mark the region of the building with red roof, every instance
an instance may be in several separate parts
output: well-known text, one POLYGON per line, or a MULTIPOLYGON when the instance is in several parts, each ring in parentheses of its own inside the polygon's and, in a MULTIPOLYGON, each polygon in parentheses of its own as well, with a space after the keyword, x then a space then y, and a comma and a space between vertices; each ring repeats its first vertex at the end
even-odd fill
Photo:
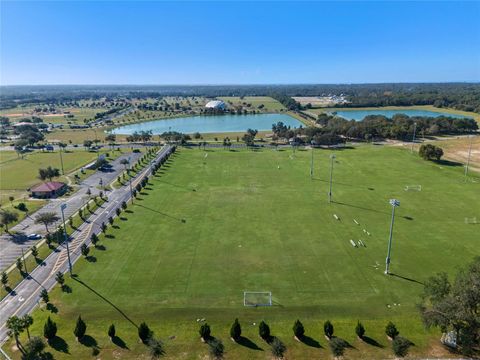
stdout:
POLYGON ((39 198, 53 198, 61 195, 67 190, 67 186, 65 183, 52 181, 53 182, 47 182, 37 185, 30 189, 32 197, 39 198))

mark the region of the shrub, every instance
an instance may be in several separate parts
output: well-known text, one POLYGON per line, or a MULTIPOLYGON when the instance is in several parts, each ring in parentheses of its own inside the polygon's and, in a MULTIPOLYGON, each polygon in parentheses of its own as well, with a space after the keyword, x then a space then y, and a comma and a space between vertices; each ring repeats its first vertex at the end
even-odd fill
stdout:
POLYGON ((64 285, 65 281, 63 273, 62 274, 59 270, 56 274, 55 278, 58 284, 62 286, 64 285))
POLYGON ((145 322, 142 322, 139 327, 138 330, 138 335, 141 340, 145 345, 151 337, 152 337, 153 333, 145 322))
POLYGON ((43 352, 46 346, 42 339, 38 337, 32 337, 28 342, 25 347, 24 349, 24 353, 22 356, 22 360, 35 360, 44 359, 44 355, 43 352))
POLYGON ((119 216, 120 216, 121 212, 121 209, 120 208, 116 208, 116 215, 119 216))
POLYGON ((271 347, 271 352, 274 357, 279 359, 283 358, 283 356, 286 350, 286 346, 284 345, 282 341, 275 337, 272 342, 271 347))
POLYGON ((49 341, 55 338, 57 331, 57 326, 55 322, 50 319, 52 318, 48 317, 46 322, 44 326, 44 337, 49 341))
POLYGON ((332 338, 334 332, 334 328, 332 323, 328 320, 324 323, 324 330, 325 336, 329 337, 327 338, 332 338))
POLYGON ((98 236, 94 233, 91 236, 91 243, 96 247, 97 244, 99 240, 98 236))
POLYGON ((241 327, 237 317, 236 318, 230 329, 230 337, 236 341, 240 338, 241 334, 241 327))
POLYGON ((39 253, 38 254, 38 250, 36 246, 34 244, 31 249, 31 252, 33 256, 36 259, 37 258, 39 253))
POLYGON ((443 150, 440 148, 431 144, 422 144, 419 150, 419 155, 425 160, 434 160, 438 161, 443 155, 443 150))
POLYGON ((268 341, 270 338, 270 329, 268 325, 263 321, 261 321, 259 325, 259 334, 260 336, 263 340, 268 341))
POLYGON ((86 244, 82 244, 81 247, 81 252, 84 257, 88 257, 89 251, 90 251, 89 247, 86 244))
POLYGON ((395 356, 400 357, 404 357, 407 355, 409 348, 412 344, 409 340, 399 336, 396 336, 392 343, 393 353, 394 351, 395 356))
POLYGON ((17 209, 21 211, 26 212, 28 210, 25 204, 26 203, 21 202, 17 205, 17 209))
POLYGON ((355 331, 356 335, 361 339, 363 339, 365 333, 365 329, 363 325, 358 321, 356 326, 355 331))
POLYGON ((224 353, 224 347, 223 343, 219 340, 218 339, 214 339, 208 342, 209 347, 209 351, 212 357, 216 359, 219 359, 223 357, 224 353))
POLYGON ((301 339, 303 337, 305 332, 303 324, 297 319, 294 324, 293 327, 293 332, 295 336, 297 339, 301 339))
POLYGON ((389 322, 386 327, 385 332, 388 337, 392 339, 393 339, 400 334, 396 327, 392 322, 389 322))
POLYGON ((49 302, 49 297, 48 293, 46 289, 42 289, 41 294, 40 292, 40 297, 47 305, 49 302))
POLYGON ((339 357, 343 355, 346 347, 347 347, 347 343, 343 339, 336 337, 332 339, 331 340, 329 344, 329 345, 333 355, 336 357, 339 357))
POLYGON ((200 326, 199 333, 202 339, 207 340, 210 338, 211 332, 210 326, 206 323, 200 326))
POLYGON ((108 335, 112 340, 115 337, 116 331, 114 324, 111 324, 108 329, 108 335))
POLYGON ((78 340, 82 339, 84 336, 86 332, 86 329, 87 327, 85 323, 81 318, 81 316, 79 316, 77 320, 76 325, 74 330, 74 334, 78 340))

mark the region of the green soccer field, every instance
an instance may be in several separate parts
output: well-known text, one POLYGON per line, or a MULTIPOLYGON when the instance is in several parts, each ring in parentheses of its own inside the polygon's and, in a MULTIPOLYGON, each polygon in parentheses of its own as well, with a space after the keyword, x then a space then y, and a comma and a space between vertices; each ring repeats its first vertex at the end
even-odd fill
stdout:
POLYGON ((240 359, 269 358, 269 347, 258 338, 256 323, 263 319, 269 323, 273 333, 286 343, 289 356, 295 360, 330 356, 322 330, 323 321, 330 319, 336 327, 335 333, 354 345, 347 352, 347 358, 386 358, 392 353, 384 334, 385 323, 393 319, 402 335, 414 341, 413 353, 428 355, 439 332, 424 330, 415 308, 425 279, 441 270, 451 274, 478 254, 478 225, 465 224, 465 218, 480 217, 480 177, 464 182, 462 167, 447 163, 438 164, 425 161, 405 150, 380 146, 366 145, 337 151, 333 174, 333 203, 328 203, 330 151, 314 150, 314 176, 310 178, 311 151, 273 150, 202 150, 181 148, 154 178, 136 201, 100 242, 106 249, 91 249, 96 262, 81 260, 74 267, 80 281, 68 280, 73 293, 63 293, 57 288, 50 295, 59 313, 37 310, 32 332, 40 333, 48 314, 59 324, 59 335, 65 341, 52 350, 55 358, 89 358, 91 349, 75 341, 72 332, 79 313, 86 320, 89 334, 100 349, 102 359, 132 358, 148 351, 137 341, 135 325, 145 320, 165 343, 167 357, 193 359, 206 355, 209 349, 198 340, 198 319, 205 318, 212 327, 212 334, 225 342, 227 358, 240 359), (391 268, 392 276, 383 275, 391 213, 389 202, 393 197, 402 203, 396 211, 391 268), (272 291, 274 306, 266 308, 244 308, 242 292, 246 291, 272 291), (231 343, 227 330, 236 316, 243 325, 245 336, 264 351, 231 343), (292 340, 292 324, 298 318, 302 320, 313 343, 305 345, 292 340), (381 346, 359 343, 353 332, 358 319, 365 323, 367 334, 381 346), (127 345, 127 350, 109 342, 106 331, 110 323, 116 324, 118 334, 127 345), (404 191, 406 185, 421 185, 421 191, 404 191), (353 247, 349 240, 364 242, 365 246, 353 247))

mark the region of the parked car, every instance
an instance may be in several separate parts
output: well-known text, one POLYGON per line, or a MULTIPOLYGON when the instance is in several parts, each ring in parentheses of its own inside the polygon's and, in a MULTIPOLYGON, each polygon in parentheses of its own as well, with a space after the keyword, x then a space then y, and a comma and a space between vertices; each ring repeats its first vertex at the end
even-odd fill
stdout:
POLYGON ((38 234, 34 233, 30 234, 26 237, 30 240, 37 240, 42 238, 42 236, 38 234))

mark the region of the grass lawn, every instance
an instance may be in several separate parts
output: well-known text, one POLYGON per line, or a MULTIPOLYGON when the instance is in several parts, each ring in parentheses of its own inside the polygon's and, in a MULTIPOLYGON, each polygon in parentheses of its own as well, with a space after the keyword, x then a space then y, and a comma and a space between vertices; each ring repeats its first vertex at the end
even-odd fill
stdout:
MULTIPOLYGON (((60 155, 58 151, 50 152, 35 151, 30 153, 25 153, 23 159, 17 156, 16 153, 8 151, 0 151, 0 170, 1 174, 0 181, 0 189, 7 192, 10 190, 24 190, 40 182, 38 178, 38 169, 50 166, 61 169, 60 155)), ((96 159, 97 153, 83 150, 79 148, 78 150, 62 153, 65 173, 67 174, 83 166, 96 159)), ((105 148, 100 151, 103 153, 107 152, 114 153, 110 149, 105 148)))
POLYGON ((209 350, 198 339, 199 318, 205 318, 212 327, 212 334, 223 341, 228 359, 270 359, 269 346, 259 339, 257 325, 264 318, 273 331, 288 347, 287 357, 293 359, 330 358, 328 344, 323 336, 322 323, 329 318, 334 323, 336 335, 351 343, 345 358, 383 359, 393 357, 390 344, 384 334, 385 324, 392 319, 402 334, 415 343, 410 353, 420 356, 450 356, 438 344, 439 331, 425 331, 415 308, 425 279, 436 272, 445 271, 451 274, 478 254, 478 227, 464 223, 464 217, 480 216, 478 183, 464 182, 461 167, 426 162, 406 150, 390 147, 365 145, 336 152, 332 204, 327 201, 330 151, 316 149, 314 179, 309 178, 310 151, 240 150, 236 151, 181 149, 163 170, 152 179, 144 191, 101 240, 104 249, 91 249, 96 261, 80 260, 74 268, 78 280, 67 279, 72 292, 63 294, 58 287, 53 290, 50 298, 59 311, 55 315, 44 309, 36 310, 31 333, 41 335, 46 316, 51 316, 59 326, 58 337, 49 349, 56 359, 91 358, 92 347, 99 347, 101 359, 147 358, 145 346, 138 343, 135 326, 145 320, 165 343, 167 359, 196 359, 205 357, 209 350), (391 213, 390 198, 401 200, 396 213, 391 270, 396 276, 384 276, 383 271, 391 213), (274 306, 266 308, 243 308, 243 290, 273 292, 274 306), (230 342, 228 329, 236 316, 240 319, 246 339, 243 346, 230 342), (302 320, 311 339, 305 345, 292 339, 292 324, 298 318, 302 320), (72 333, 79 314, 87 321, 87 341, 83 344, 76 342, 72 333), (358 319, 364 323, 368 336, 378 342, 378 346, 361 343, 353 333, 358 319), (110 323, 115 323, 120 340, 112 344, 106 334, 110 323), (405 185, 422 185, 422 192, 404 192, 405 185), (366 247, 352 248, 349 239, 362 239, 366 247))
MULTIPOLYGON (((3 196, 3 193, 0 199, 2 201, 2 205, 1 209, 10 211, 16 213, 18 216, 18 221, 10 224, 8 228, 11 228, 21 221, 26 217, 27 213, 31 215, 47 203, 45 200, 37 199, 32 200, 28 199, 17 199, 10 203, 8 196, 3 196), (18 203, 24 203, 27 208, 27 212, 21 211, 17 209, 18 203)), ((0 229, 0 234, 3 234, 5 231, 4 227, 0 229)), ((13 193, 12 196, 16 196, 13 193)))
POLYGON ((274 99, 270 97, 266 96, 246 96, 242 98, 238 97, 218 97, 222 100, 229 105, 241 105, 246 106, 246 104, 251 104, 252 109, 257 109, 259 105, 264 105, 264 108, 260 110, 267 112, 270 111, 278 111, 286 109, 281 103, 274 99))

